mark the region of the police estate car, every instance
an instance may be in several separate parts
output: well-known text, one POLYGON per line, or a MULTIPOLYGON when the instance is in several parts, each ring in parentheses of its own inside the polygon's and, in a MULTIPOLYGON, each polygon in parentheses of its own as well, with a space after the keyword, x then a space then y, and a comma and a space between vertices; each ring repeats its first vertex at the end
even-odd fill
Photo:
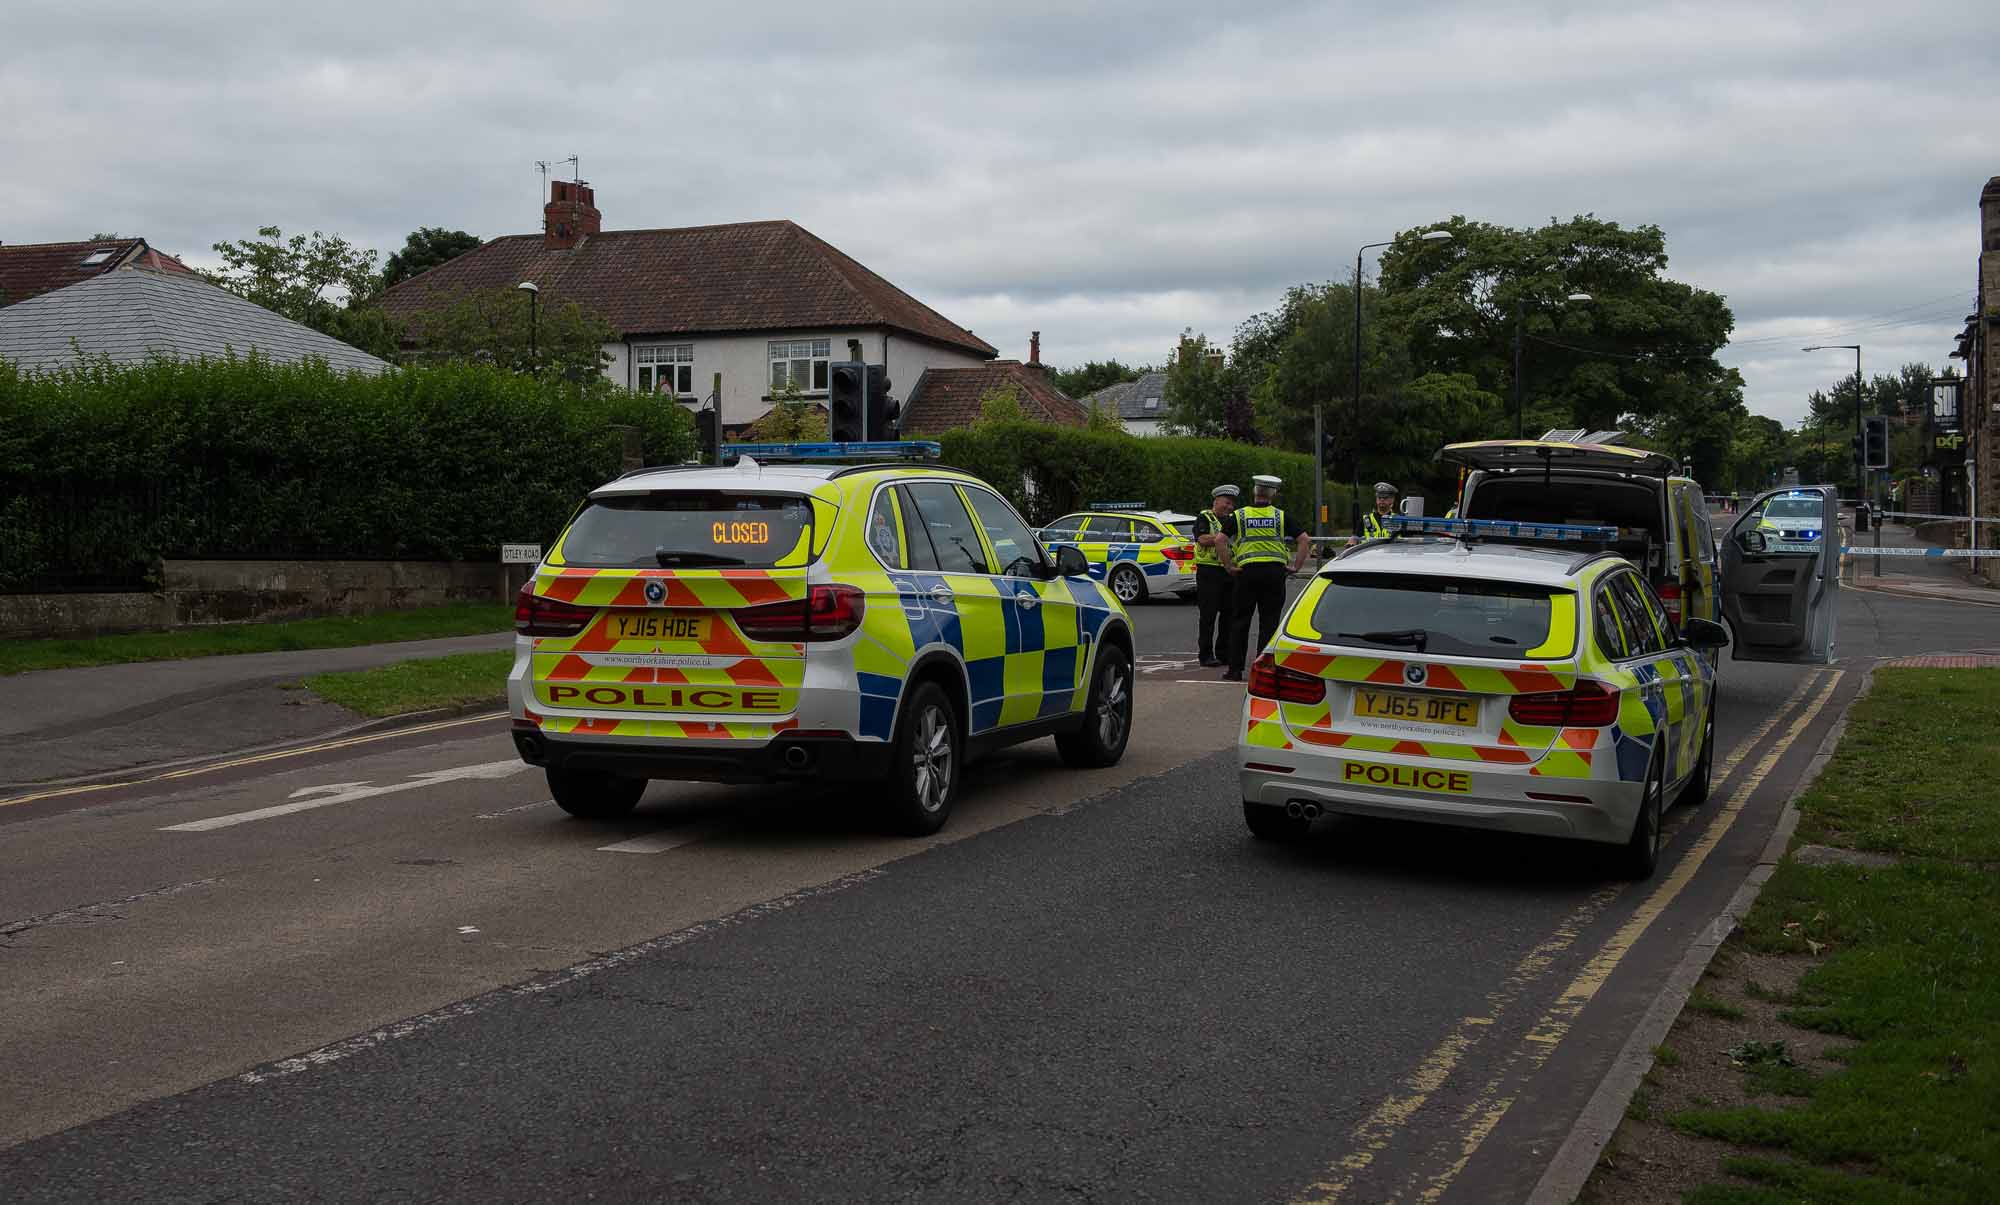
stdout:
MULTIPOLYGON (((1715 757, 1715 651, 1731 642, 1727 628, 1692 616, 1677 627, 1639 568, 1615 550, 1616 528, 1392 517, 1395 537, 1363 545, 1327 565, 1289 607, 1268 650, 1251 668, 1238 748, 1244 818, 1253 835, 1268 838, 1298 837, 1321 814, 1352 813, 1580 839, 1617 847, 1624 870, 1643 878, 1657 865, 1665 806, 1706 800, 1715 757)), ((1828 661, 1838 564, 1770 551, 1755 530, 1738 530, 1724 556, 1724 607, 1735 627, 1738 660, 1828 661), (1794 579, 1817 581, 1797 614, 1767 590, 1781 570, 1788 592, 1794 579)), ((1831 487, 1815 487, 1825 508, 1834 506, 1831 487)))
POLYGON ((1808 491, 1788 491, 1765 502, 1757 526, 1765 534, 1768 548, 1774 551, 1813 552, 1826 535, 1819 498, 1808 491))
POLYGON ((1068 514, 1045 526, 1039 534, 1051 547, 1072 546, 1082 551, 1094 577, 1106 582, 1122 603, 1129 605, 1168 593, 1190 599, 1196 589, 1195 556, 1195 516, 1169 511, 1150 510, 1136 504, 1099 504, 1086 510, 1068 514))
MULTIPOLYGON (((545 769, 554 801, 576 816, 615 817, 635 807, 649 779, 742 781, 831 780, 878 782, 895 822, 910 834, 936 831, 951 813, 965 759, 998 746, 1051 735, 1069 765, 1107 767, 1122 757, 1132 723, 1133 645, 1128 615, 1073 548, 1051 557, 1001 495, 971 474, 913 463, 769 463, 773 457, 853 457, 857 445, 741 445, 736 465, 635 470, 595 490, 517 596, 516 659, 508 681, 514 740, 523 759, 545 769)), ((860 452, 896 451, 908 445, 859 445, 860 452)))

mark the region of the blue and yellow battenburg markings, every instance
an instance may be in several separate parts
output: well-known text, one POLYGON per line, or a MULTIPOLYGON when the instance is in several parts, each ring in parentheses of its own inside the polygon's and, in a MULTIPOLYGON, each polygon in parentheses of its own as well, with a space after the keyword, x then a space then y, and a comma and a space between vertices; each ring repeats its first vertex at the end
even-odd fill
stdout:
POLYGON ((1050 550, 1064 546, 1074 547, 1084 555, 1093 579, 1104 582, 1118 564, 1129 564, 1148 578, 1191 577, 1194 573, 1192 553, 1182 561, 1167 557, 1166 548, 1192 545, 1192 540, 1156 518, 1142 502, 1122 502, 1114 504, 1093 503, 1086 507, 1085 525, 1076 538, 1045 539, 1050 550), (1159 540, 1147 542, 1123 540, 1093 539, 1088 522, 1101 517, 1147 525, 1159 534, 1159 540))

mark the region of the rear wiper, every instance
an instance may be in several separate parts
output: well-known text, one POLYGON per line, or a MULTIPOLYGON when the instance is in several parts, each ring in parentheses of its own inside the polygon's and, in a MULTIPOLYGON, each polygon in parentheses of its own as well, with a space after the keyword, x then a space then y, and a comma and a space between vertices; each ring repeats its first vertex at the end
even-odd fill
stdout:
POLYGON ((1341 632, 1336 635, 1345 638, 1354 638, 1375 643, 1414 646, 1419 653, 1423 653, 1428 639, 1428 630, 1412 628, 1399 630, 1364 632, 1341 632))
POLYGON ((664 548, 657 548, 654 554, 657 563, 663 568, 672 566, 737 565, 744 563, 742 558, 702 552, 671 550, 664 548))

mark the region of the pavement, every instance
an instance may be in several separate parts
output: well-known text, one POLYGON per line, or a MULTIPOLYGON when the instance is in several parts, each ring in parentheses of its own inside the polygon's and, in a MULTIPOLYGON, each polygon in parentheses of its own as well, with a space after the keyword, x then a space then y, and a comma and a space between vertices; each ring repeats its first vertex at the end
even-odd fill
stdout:
POLYGON ((0 805, 0 1184, 21 1200, 614 1196, 710 1200, 964 1197, 1523 1201, 1681 961, 1759 862, 1787 800, 1872 661, 2000 646, 1983 612, 1948 603, 1853 591, 1842 597, 1839 667, 1723 665, 1716 797, 1672 813, 1665 864, 1649 883, 1612 881, 1577 846, 1391 823, 1327 822, 1296 849, 1253 843, 1242 830, 1231 766, 1242 692, 1191 666, 1191 607, 1140 608, 1139 714, 1127 759, 1109 771, 1071 772, 1039 741, 977 766, 950 827, 920 842, 885 837, 850 792, 655 784, 633 817, 606 825, 566 819, 510 751, 504 726, 482 716, 317 743, 182 776, 0 805))
MULTIPOLYGON (((1877 575, 1870 572, 1875 562, 1863 548, 1852 555, 1856 568, 1855 588, 1924 599, 2000 607, 2000 590, 1970 581, 1968 565, 1992 566, 1993 561, 1949 558, 1881 557, 1884 573, 1877 575)), ((1917 539, 1913 527, 1886 522, 1882 527, 1882 545, 1889 547, 1929 547, 1917 539)), ((1872 532, 1859 536, 1861 545, 1873 544, 1872 532)))

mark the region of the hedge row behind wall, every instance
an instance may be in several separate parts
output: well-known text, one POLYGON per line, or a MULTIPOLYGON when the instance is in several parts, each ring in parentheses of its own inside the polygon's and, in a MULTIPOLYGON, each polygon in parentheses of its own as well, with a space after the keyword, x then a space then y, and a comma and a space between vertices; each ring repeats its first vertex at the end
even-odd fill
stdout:
MULTIPOLYGON (((992 422, 940 434, 944 463, 978 474, 1006 494, 1030 521, 1040 525, 1095 501, 1136 501, 1154 508, 1194 513, 1208 506, 1214 485, 1236 483, 1247 504, 1253 474, 1275 474, 1285 481, 1279 502, 1311 527, 1314 465, 1312 457, 1223 440, 1169 437, 1146 437, 1024 422, 992 422)), ((1349 487, 1343 482, 1327 486, 1330 530, 1347 530, 1349 487)))
POLYGON ((231 358, 188 362, 160 360, 137 366, 88 365, 53 375, 24 375, 0 361, 0 591, 143 588, 161 557, 486 559, 505 541, 549 542, 586 491, 619 472, 623 424, 641 429, 647 463, 678 463, 694 449, 692 422, 682 408, 620 391, 520 375, 477 364, 416 365, 375 376, 336 373, 318 362, 294 366, 231 358))

